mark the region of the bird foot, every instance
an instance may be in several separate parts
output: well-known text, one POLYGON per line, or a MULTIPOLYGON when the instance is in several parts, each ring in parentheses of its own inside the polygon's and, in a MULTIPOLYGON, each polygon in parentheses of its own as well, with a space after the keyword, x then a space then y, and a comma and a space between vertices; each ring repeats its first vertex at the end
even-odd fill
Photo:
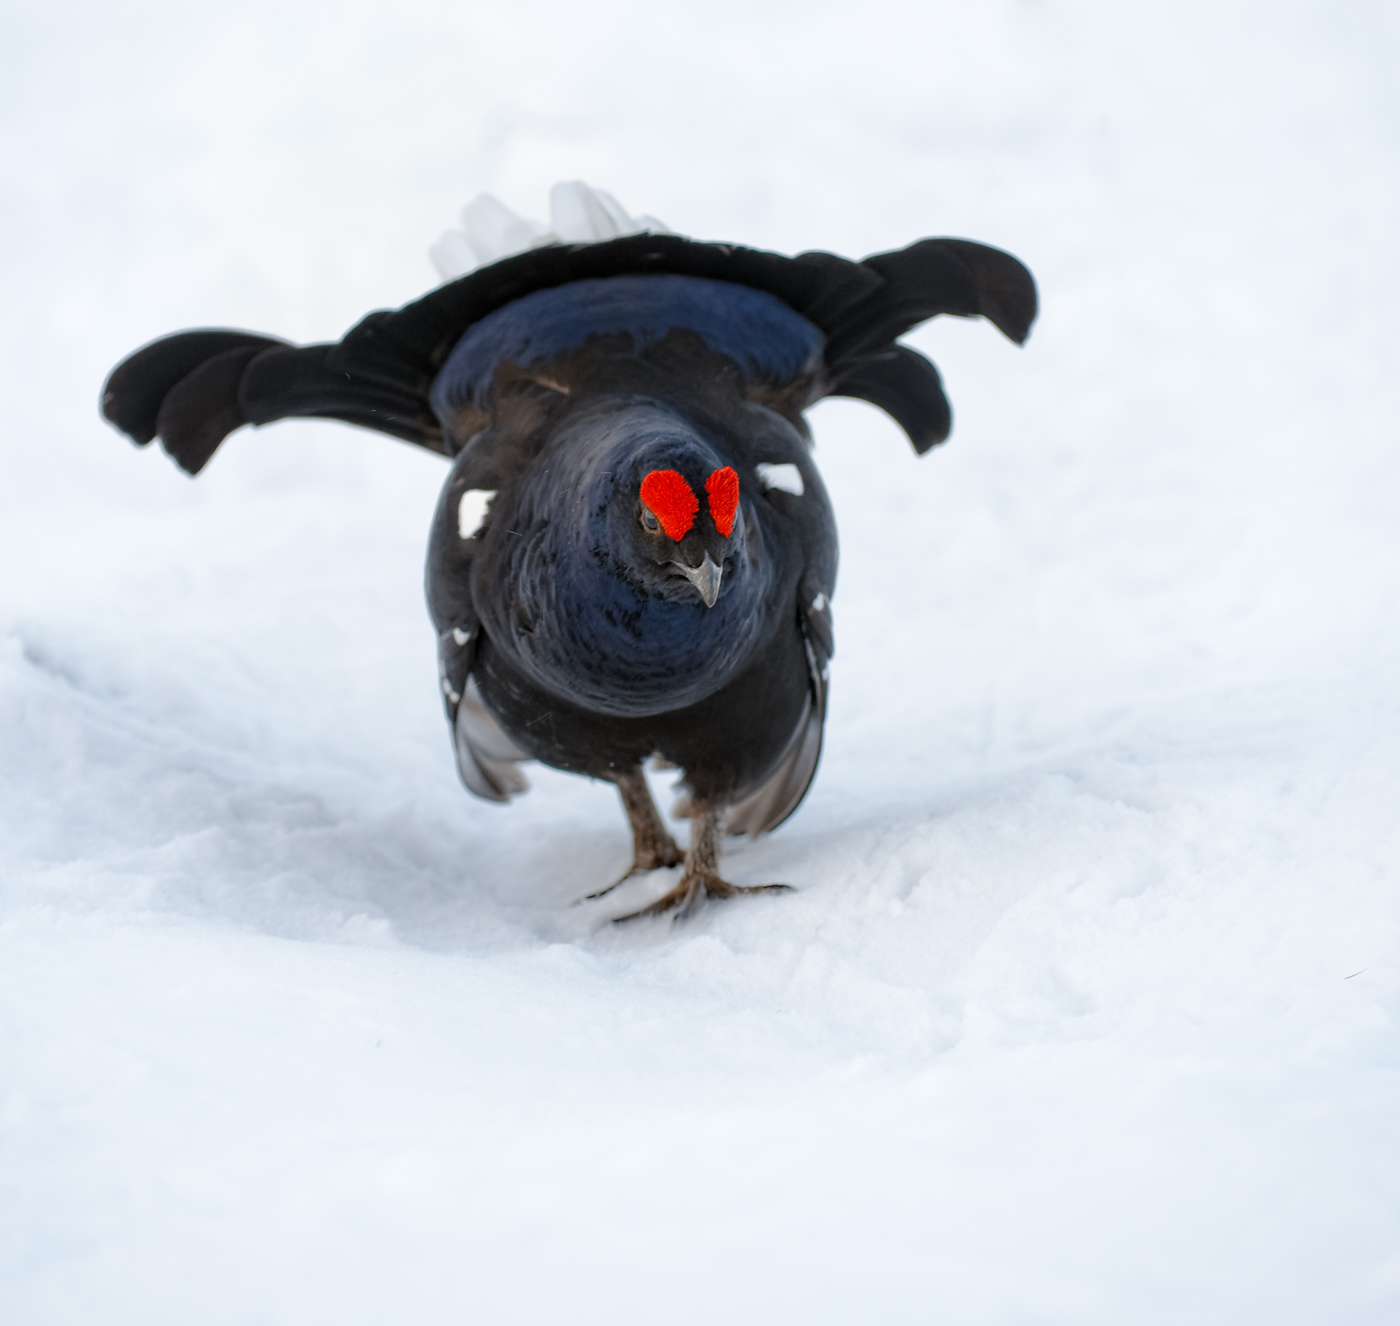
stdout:
POLYGON ((678 865, 684 860, 684 854, 667 834, 664 843, 656 843, 646 850, 636 852, 631 867, 613 883, 584 897, 583 901, 595 900, 608 894, 634 876, 678 865))
POLYGON ((613 919, 615 923, 662 915, 674 910, 677 920, 695 911, 706 898, 726 898, 741 894, 789 891, 791 886, 779 883, 754 886, 735 886, 712 871, 688 869, 674 888, 652 903, 637 911, 613 919))

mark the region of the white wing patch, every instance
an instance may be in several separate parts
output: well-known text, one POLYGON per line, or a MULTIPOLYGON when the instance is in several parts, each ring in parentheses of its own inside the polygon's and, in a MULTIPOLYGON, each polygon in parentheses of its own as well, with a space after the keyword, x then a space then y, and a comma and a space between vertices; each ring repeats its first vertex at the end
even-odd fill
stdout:
POLYGON ((464 540, 474 537, 484 520, 488 504, 495 495, 494 491, 474 490, 466 490, 460 500, 458 510, 458 521, 459 537, 464 540))
POLYGON ((430 250, 430 256, 445 283, 479 268, 528 250, 550 244, 599 242, 637 233, 671 234, 671 230, 653 216, 630 216, 610 194, 577 181, 555 183, 550 194, 550 220, 548 225, 516 214, 490 194, 479 194, 461 213, 462 229, 446 232, 430 250))
POLYGON ((777 464, 761 463, 755 466, 759 479, 766 488, 781 490, 797 496, 802 496, 805 490, 801 472, 795 464, 789 463, 777 464))

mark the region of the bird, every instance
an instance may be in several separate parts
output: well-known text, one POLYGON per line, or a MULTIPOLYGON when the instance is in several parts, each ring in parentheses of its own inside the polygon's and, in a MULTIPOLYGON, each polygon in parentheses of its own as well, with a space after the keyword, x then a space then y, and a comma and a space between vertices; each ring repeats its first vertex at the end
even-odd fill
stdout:
MULTIPOLYGON (((103 390, 103 416, 140 447, 156 439, 183 470, 195 476, 235 429, 296 417, 327 418, 378 431, 441 455, 451 464, 429 531, 425 585, 451 742, 462 783, 478 797, 505 803, 529 788, 520 764, 529 760, 616 785, 632 833, 633 862, 619 880, 587 896, 598 899, 632 876, 681 865, 680 878, 660 898, 614 920, 689 914, 707 899, 786 889, 786 884, 733 885, 719 873, 721 837, 770 832, 795 812, 817 773, 827 706, 839 542, 831 502, 814 462, 806 410, 827 395, 865 399, 893 417, 920 456, 948 438, 952 415, 936 366, 898 338, 936 314, 984 318, 1019 346, 1038 312, 1035 282, 1023 263, 1002 250, 960 238, 929 238, 857 261, 818 251, 791 256, 673 234, 655 224, 582 241, 555 234, 453 279, 399 310, 371 312, 338 342, 298 346, 268 335, 219 328, 182 331, 145 345, 112 370, 103 390), (691 820, 687 849, 677 846, 653 800, 643 771, 649 763, 681 771, 679 817, 691 820)), ((581 187, 563 201, 616 207, 610 196, 581 187)))

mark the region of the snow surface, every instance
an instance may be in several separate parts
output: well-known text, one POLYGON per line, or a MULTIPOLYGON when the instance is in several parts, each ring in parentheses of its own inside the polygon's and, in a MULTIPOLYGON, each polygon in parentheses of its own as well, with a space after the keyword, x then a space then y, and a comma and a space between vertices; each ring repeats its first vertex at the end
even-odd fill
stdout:
MULTIPOLYGON (((236 8, 155 0, 21 4, 1 17, 4 478, 0 488, 0 1319, 7 1323, 631 1322, 1386 1323, 1400 1320, 1400 702, 1400 366, 1393 314, 1400 296, 1400 21, 1394 4, 818 4, 435 4, 248 0, 236 8), (468 798, 455 777, 420 586, 421 556, 443 464, 385 439, 328 424, 288 423, 233 438, 197 482, 110 432, 95 413, 105 371, 142 341, 187 325, 232 325, 318 341, 434 285, 424 251, 465 199, 484 189, 529 213, 556 179, 585 178, 701 237, 858 255, 945 233, 1004 245, 1035 269, 1045 313, 1023 352, 982 323, 942 320, 911 338, 941 364, 958 417, 949 446, 919 461, 890 422, 859 402, 825 402, 812 419, 844 539, 828 742, 815 791, 788 826, 726 858, 735 882, 792 881, 799 892, 711 906, 685 925, 608 926, 611 903, 572 905, 625 866, 627 835, 611 789, 537 770, 531 795, 505 809, 468 798)), ((663 890, 662 875, 629 884, 617 908, 663 890)))

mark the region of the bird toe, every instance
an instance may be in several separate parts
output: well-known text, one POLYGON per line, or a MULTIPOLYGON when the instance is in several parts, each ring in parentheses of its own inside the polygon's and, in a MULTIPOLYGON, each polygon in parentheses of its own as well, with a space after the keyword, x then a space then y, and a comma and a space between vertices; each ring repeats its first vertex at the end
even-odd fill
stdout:
POLYGON ((614 923, 619 924, 645 918, 659 916, 674 911, 676 919, 686 916, 696 909, 706 896, 706 890, 697 878, 687 875, 673 888, 650 904, 636 911, 614 918, 614 923))
POLYGON ((675 919, 680 919, 694 912, 708 898, 722 899, 744 894, 792 891, 792 887, 786 884, 776 883, 751 886, 740 886, 729 883, 717 874, 705 870, 686 873, 675 887, 646 907, 613 919, 618 923, 675 912, 675 919))
POLYGON ((734 885, 717 876, 709 876, 704 879, 704 886, 707 896, 714 898, 726 898, 743 894, 753 894, 771 892, 793 891, 792 886, 782 883, 773 883, 749 886, 734 885))
POLYGON ((604 897, 635 876, 651 873, 656 870, 680 865, 684 859, 684 855, 668 835, 665 842, 656 844, 647 851, 636 854, 630 868, 612 883, 599 890, 589 894, 579 901, 591 901, 604 897))

